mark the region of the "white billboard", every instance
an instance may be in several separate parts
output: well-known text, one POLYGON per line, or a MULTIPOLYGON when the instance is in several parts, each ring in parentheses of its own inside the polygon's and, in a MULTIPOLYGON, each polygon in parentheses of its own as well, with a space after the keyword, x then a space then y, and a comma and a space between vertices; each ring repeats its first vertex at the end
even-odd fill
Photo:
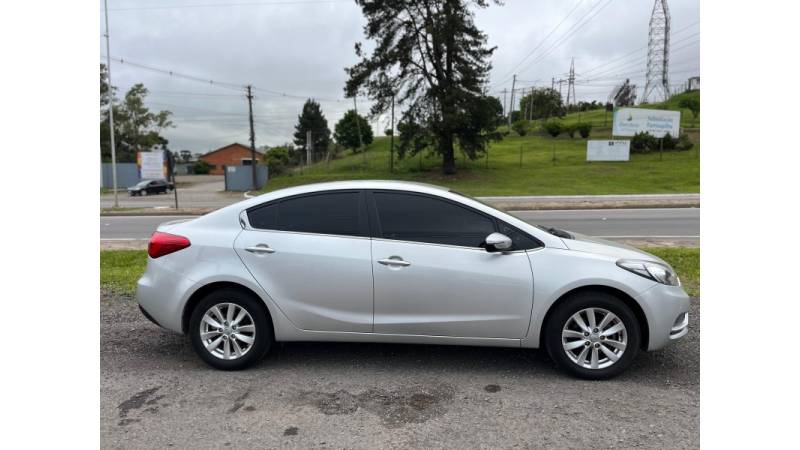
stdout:
POLYGON ((163 150, 155 150, 157 151, 143 152, 139 152, 139 157, 140 179, 159 179, 166 178, 165 172, 164 155, 163 150))
POLYGON ((675 111, 635 108, 619 108, 614 112, 613 119, 613 126, 612 135, 617 136, 633 136, 637 133, 642 132, 646 132, 656 137, 660 138, 668 133, 674 137, 678 137, 680 130, 680 111, 675 111))
POLYGON ((624 140, 589 140, 587 143, 587 161, 629 161, 630 153, 630 141, 624 140))

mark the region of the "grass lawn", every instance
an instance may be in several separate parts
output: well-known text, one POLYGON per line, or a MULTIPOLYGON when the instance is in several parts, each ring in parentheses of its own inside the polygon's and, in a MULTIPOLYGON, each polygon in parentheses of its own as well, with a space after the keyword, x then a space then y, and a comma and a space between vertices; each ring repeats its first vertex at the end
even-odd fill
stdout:
MULTIPOLYGON (((100 252, 100 282, 102 290, 110 290, 122 294, 134 294, 137 281, 144 271, 146 266, 147 256, 146 250, 105 250, 100 252)), ((685 248, 650 248, 644 249, 662 258, 673 266, 678 273, 687 292, 693 296, 698 296, 700 283, 699 264, 700 250, 685 248)))
POLYGON ((100 252, 100 280, 101 288, 123 294, 134 294, 136 287, 136 283, 143 273, 145 269, 147 260, 147 252, 142 250, 104 250, 100 252))
MULTIPOLYGON (((395 161, 395 171, 389 172, 389 137, 379 137, 366 148, 366 155, 347 150, 338 158, 327 163, 321 162, 270 178, 264 191, 317 182, 360 179, 387 179, 425 182, 446 186, 471 195, 482 196, 521 195, 573 195, 661 193, 697 193, 700 186, 700 133, 698 128, 690 128, 686 130, 695 145, 690 151, 665 152, 662 157, 658 153, 644 154, 632 154, 629 162, 586 162, 586 139, 569 138, 565 133, 555 139, 542 135, 540 121, 534 121, 532 132, 522 138, 513 132, 500 141, 490 145, 487 159, 470 160, 457 150, 456 154, 458 173, 452 177, 441 174, 441 157, 431 154, 424 154, 395 161)), ((590 139, 609 139, 611 131, 611 114, 604 126, 604 109, 567 115, 562 121, 567 124, 580 121, 594 124, 590 139)), ((695 123, 689 110, 682 110, 682 126, 690 126, 695 123)), ((646 106, 677 108, 677 96, 666 103, 646 106)))

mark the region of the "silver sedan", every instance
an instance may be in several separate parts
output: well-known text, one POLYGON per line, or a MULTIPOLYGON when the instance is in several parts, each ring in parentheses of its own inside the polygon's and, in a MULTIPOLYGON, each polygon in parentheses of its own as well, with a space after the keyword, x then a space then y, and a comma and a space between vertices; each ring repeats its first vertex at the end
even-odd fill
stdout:
POLYGON ((689 299, 672 267, 657 257, 630 247, 557 229, 534 226, 457 192, 430 185, 383 181, 350 181, 301 186, 268 193, 191 220, 163 223, 149 240, 147 270, 138 283, 137 297, 143 314, 162 327, 188 335, 199 356, 212 367, 229 370, 244 368, 260 360, 276 341, 329 341, 464 345, 533 348, 544 347, 559 365, 575 376, 594 379, 613 377, 630 365, 640 350, 657 350, 684 336, 688 330, 689 299))

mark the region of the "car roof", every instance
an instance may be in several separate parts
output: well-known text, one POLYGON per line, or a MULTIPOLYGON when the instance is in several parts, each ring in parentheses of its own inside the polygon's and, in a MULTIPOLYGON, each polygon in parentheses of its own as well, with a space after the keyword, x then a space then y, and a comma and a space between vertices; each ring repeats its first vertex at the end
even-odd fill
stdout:
POLYGON ((263 201, 268 198, 280 198, 293 195, 334 190, 359 189, 379 189, 398 190, 433 193, 438 193, 449 192, 448 188, 425 183, 387 180, 351 180, 347 181, 338 181, 307 184, 278 190, 267 193, 257 197, 263 201))

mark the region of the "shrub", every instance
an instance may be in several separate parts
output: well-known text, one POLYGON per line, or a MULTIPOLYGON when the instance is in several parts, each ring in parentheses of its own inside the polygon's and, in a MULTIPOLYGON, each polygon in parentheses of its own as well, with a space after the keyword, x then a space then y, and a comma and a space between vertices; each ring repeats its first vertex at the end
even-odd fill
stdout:
POLYGON ((670 133, 667 133, 662 139, 663 150, 675 150, 678 142, 678 138, 673 138, 670 133))
POLYGON ((657 139, 653 136, 646 132, 641 132, 634 135, 631 140, 631 151, 635 153, 646 153, 653 150, 658 148, 657 139))
POLYGON ((557 137, 563 130, 563 127, 560 121, 548 121, 543 126, 544 130, 553 138, 557 137))
POLYGON ((567 125, 563 128, 566 133, 570 138, 574 138, 576 131, 576 126, 573 124, 569 124, 571 125, 567 125))
POLYGON ((270 175, 278 175, 285 172, 287 168, 291 165, 292 159, 292 155, 287 147, 275 147, 267 151, 263 158, 263 162, 268 168, 270 175))
POLYGON ((592 129, 592 125, 589 123, 579 123, 574 127, 576 127, 581 137, 585 139, 589 137, 592 129))
POLYGON ((195 162, 193 166, 193 170, 194 174, 207 174, 211 171, 211 166, 206 162, 202 160, 199 160, 195 162))
POLYGON ((693 142, 689 138, 689 137, 686 133, 682 133, 677 140, 676 149, 679 150, 690 150, 694 146, 693 142))
POLYGON ((528 133, 530 126, 529 122, 522 120, 521 120, 514 122, 512 125, 513 130, 520 136, 524 136, 528 133))

